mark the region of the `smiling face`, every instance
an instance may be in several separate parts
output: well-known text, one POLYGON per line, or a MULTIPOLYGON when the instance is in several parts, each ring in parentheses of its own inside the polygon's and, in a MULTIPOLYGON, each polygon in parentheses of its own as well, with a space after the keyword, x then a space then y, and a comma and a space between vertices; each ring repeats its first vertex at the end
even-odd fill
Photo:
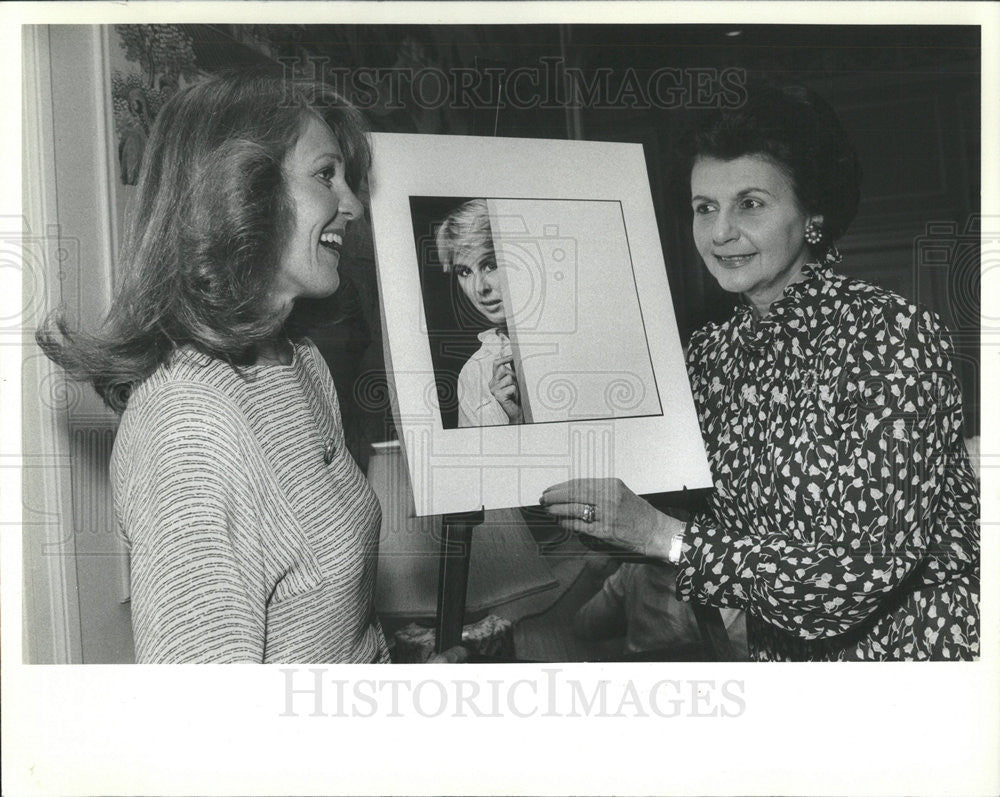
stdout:
POLYGON ((495 325, 506 325, 506 320, 501 282, 494 251, 491 246, 478 246, 461 251, 455 254, 452 266, 457 282, 466 298, 489 322, 495 325))
POLYGON ((804 236, 805 228, 811 219, 821 224, 822 216, 808 214, 801 206, 790 180, 784 171, 762 156, 749 155, 726 161, 707 157, 696 159, 691 175, 694 238, 696 246, 710 272, 724 290, 744 294, 762 315, 766 315, 771 303, 780 298, 786 286, 800 278, 801 268, 809 259, 809 251, 804 236))
POLYGON ((282 255, 274 284, 272 297, 277 311, 287 314, 296 298, 322 298, 335 292, 339 285, 338 269, 345 230, 349 222, 359 217, 363 211, 362 205, 346 182, 344 158, 336 138, 327 124, 314 115, 308 119, 296 144, 284 159, 283 166, 286 183, 294 209, 293 224, 282 255))

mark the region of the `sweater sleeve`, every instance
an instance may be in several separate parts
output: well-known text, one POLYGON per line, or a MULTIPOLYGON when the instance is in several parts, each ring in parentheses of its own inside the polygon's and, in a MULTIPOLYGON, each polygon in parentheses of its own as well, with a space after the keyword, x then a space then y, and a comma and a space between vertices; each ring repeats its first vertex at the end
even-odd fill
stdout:
POLYGON ((265 603, 260 547, 254 530, 252 500, 239 464, 246 461, 240 441, 247 433, 238 412, 222 394, 202 386, 176 383, 161 387, 138 407, 130 407, 123 420, 114 464, 116 511, 131 548, 133 626, 135 633, 137 662, 146 663, 224 662, 262 662, 264 654, 265 603))
MULTIPOLYGON (((781 629, 807 639, 837 635, 866 620, 907 580, 918 577, 927 556, 941 555, 961 560, 970 556, 935 527, 935 514, 960 442, 961 395, 950 361, 948 337, 932 314, 896 308, 871 313, 843 365, 835 396, 828 396, 827 410, 811 417, 810 442, 801 461, 795 461, 790 472, 774 475, 784 485, 794 485, 807 533, 794 533, 784 528, 764 528, 754 534, 739 534, 729 528, 717 498, 713 498, 712 511, 698 516, 684 551, 677 585, 680 597, 717 606, 738 606, 781 629)), ((963 528, 952 539, 970 536, 963 528)))

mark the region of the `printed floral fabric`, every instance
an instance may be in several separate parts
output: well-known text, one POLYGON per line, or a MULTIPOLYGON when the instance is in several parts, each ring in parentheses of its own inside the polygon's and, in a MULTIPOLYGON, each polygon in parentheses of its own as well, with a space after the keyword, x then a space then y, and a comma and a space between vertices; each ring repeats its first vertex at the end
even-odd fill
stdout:
POLYGON ((746 610, 750 657, 759 660, 840 660, 969 659, 979 654, 979 489, 961 437, 961 391, 950 360, 951 343, 938 317, 881 288, 833 274, 829 266, 810 264, 802 281, 789 286, 763 319, 743 305, 726 323, 709 325, 693 335, 688 361, 693 392, 715 482, 708 511, 698 516, 683 555, 677 588, 681 598, 746 610))

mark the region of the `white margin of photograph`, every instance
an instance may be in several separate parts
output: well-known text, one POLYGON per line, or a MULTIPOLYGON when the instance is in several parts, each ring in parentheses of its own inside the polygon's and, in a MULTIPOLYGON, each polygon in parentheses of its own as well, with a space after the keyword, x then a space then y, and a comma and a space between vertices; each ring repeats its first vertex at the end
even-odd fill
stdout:
MULTIPOLYGON (((990 410, 1000 390, 1000 321, 994 308, 1000 307, 1000 247, 995 239, 983 240, 983 339, 982 418, 982 648, 980 661, 969 663, 559 665, 562 677, 577 678, 588 690, 606 682, 646 688, 663 679, 741 682, 743 709, 737 717, 557 718, 541 712, 531 717, 428 717, 409 712, 340 718, 328 715, 285 717, 286 677, 279 666, 36 666, 22 664, 20 490, 20 391, 22 345, 5 340, 0 349, 0 439, 4 467, 0 469, 2 686, 2 769, 4 794, 513 794, 925 794, 994 795, 1000 792, 1000 588, 1000 414, 990 410)), ((928 25, 973 24, 982 28, 982 214, 1000 218, 1000 105, 1000 5, 974 2, 799 2, 417 3, 95 2, 38 4, 5 3, 0 8, 0 63, 5 66, 0 98, 10 117, 4 127, 5 153, 21 152, 21 24, 58 24, 257 22, 409 24, 643 23, 928 25)), ((350 666, 318 668, 328 690, 370 687, 381 679, 396 678, 445 687, 496 682, 529 698, 531 681, 543 682, 550 667, 527 665, 350 666)), ((22 175, 17 156, 0 160, 5 217, 21 217, 22 175)), ((0 316, 16 318, 24 299, 14 290, 0 291, 0 316)))
MULTIPOLYGON (((545 488, 572 478, 617 476, 640 495, 712 486, 674 315, 645 164, 642 145, 586 141, 374 133, 371 205, 385 341, 389 347, 395 415, 413 486, 416 514, 420 516, 535 504, 545 488), (663 412, 657 415, 502 426, 443 429, 435 388, 435 376, 421 295, 420 268, 413 233, 410 197, 425 196, 617 201, 622 206, 635 283, 621 288, 638 294, 650 358, 663 412)), ((574 331, 613 338, 615 329, 574 331)))

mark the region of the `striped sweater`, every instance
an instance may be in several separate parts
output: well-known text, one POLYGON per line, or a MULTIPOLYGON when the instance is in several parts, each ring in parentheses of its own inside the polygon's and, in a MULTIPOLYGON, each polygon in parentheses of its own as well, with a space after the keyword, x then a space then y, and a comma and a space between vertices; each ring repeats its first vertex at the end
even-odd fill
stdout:
POLYGON ((137 662, 297 662, 308 663, 388 661, 387 647, 373 608, 380 512, 376 497, 346 449, 336 393, 330 374, 314 345, 296 343, 291 365, 256 365, 246 369, 247 380, 224 363, 184 347, 135 390, 123 415, 111 462, 116 517, 131 549, 133 621, 137 662))

